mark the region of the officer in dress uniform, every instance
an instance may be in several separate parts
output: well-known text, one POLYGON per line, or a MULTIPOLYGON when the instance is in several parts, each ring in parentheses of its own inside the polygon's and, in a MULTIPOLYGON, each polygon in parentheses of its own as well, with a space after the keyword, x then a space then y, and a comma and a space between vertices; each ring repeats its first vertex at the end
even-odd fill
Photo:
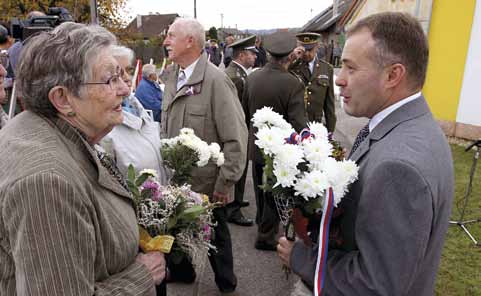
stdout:
POLYGON ((332 65, 317 57, 317 52, 320 46, 320 35, 316 33, 300 33, 296 35, 299 47, 295 49, 303 53, 289 68, 291 72, 295 74, 304 85, 304 102, 306 111, 306 115, 309 121, 324 122, 329 132, 333 132, 336 124, 335 105, 333 77, 333 69, 332 65), (323 121, 323 115, 326 119, 323 121))
MULTIPOLYGON (((243 39, 229 45, 229 48, 232 48, 233 52, 232 56, 233 60, 225 70, 225 72, 232 81, 236 87, 239 100, 242 102, 242 96, 248 73, 248 69, 254 66, 257 50, 255 47, 256 35, 251 36, 243 39)), ((253 226, 253 221, 245 217, 241 211, 241 207, 250 205, 244 199, 244 192, 248 163, 247 162, 242 176, 235 186, 235 192, 234 201, 226 206, 228 218, 228 222, 243 226, 253 226)))

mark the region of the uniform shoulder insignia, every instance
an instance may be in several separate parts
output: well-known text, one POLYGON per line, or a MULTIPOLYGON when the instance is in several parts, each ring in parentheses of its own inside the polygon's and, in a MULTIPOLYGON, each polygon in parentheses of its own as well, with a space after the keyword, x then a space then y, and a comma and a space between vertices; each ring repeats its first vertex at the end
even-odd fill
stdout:
POLYGON ((330 67, 331 68, 333 68, 333 65, 329 63, 323 59, 319 59, 318 62, 321 63, 322 63, 330 67))
POLYGON ((300 83, 304 84, 303 80, 299 74, 292 70, 290 70, 289 73, 290 73, 296 78, 297 78, 300 83))

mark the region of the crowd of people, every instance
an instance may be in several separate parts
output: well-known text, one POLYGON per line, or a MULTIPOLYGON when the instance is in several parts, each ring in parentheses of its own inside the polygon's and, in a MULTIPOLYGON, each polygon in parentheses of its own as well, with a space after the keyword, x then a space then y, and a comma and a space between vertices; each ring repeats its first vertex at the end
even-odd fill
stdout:
MULTIPOLYGON (((160 152, 161 140, 178 136, 182 128, 191 128, 202 141, 220 144, 225 158, 223 166, 211 163, 192 172, 192 190, 206 195, 220 206, 213 210, 215 225, 209 259, 221 295, 238 295, 229 223, 247 227, 257 225, 254 249, 277 252, 280 260, 301 278, 292 295, 313 295, 318 277, 318 229, 310 229, 311 244, 301 240, 292 241, 279 234, 279 216, 272 194, 262 189, 265 160, 254 142, 256 129, 251 120, 258 109, 268 106, 278 113, 299 133, 310 121, 323 122, 331 134, 336 127, 334 83, 340 87, 345 112, 351 116, 370 118, 369 123, 359 133, 348 157, 359 165, 359 177, 335 211, 331 224, 331 237, 321 295, 432 295, 453 198, 453 170, 450 149, 421 92, 425 77, 429 52, 425 34, 417 20, 403 13, 381 13, 364 18, 349 29, 343 51, 337 44, 328 52, 320 34, 279 32, 263 37, 253 35, 237 41, 230 35, 223 50, 214 39, 207 48, 204 27, 195 19, 177 18, 169 28, 163 44, 171 62, 161 87, 155 65, 145 64, 141 71, 142 79, 134 93, 132 85, 135 54, 131 49, 118 44, 115 36, 100 26, 66 22, 48 32, 39 33, 23 44, 14 66, 7 50, 0 53, 0 103, 6 103, 5 83, 8 69, 12 70, 25 110, 11 119, 0 108, 0 146, 5 157, 0 159, 0 291, 10 295, 167 295, 166 283, 172 281, 193 282, 197 275, 190 261, 175 262, 161 251, 139 253, 139 235, 132 196, 126 182, 128 167, 132 163, 136 170, 155 169, 162 184, 169 183, 170 171, 164 167, 160 152), (243 215, 242 208, 250 204, 244 200, 249 159, 251 162, 257 212, 254 220, 243 215), (335 81, 333 64, 342 67, 335 81)), ((0 26, 0 38, 7 33, 0 26)))

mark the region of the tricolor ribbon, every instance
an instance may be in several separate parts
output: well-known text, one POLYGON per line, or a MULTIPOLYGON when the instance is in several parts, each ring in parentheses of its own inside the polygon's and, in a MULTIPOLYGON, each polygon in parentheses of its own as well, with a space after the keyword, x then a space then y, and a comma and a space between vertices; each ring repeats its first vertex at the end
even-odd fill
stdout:
POLYGON ((319 241, 318 254, 317 258, 315 278, 314 287, 314 292, 315 296, 320 296, 324 285, 325 279, 327 260, 328 244, 329 234, 329 230, 331 218, 334 206, 334 195, 331 187, 326 192, 323 207, 323 211, 321 220, 320 224, 319 241))

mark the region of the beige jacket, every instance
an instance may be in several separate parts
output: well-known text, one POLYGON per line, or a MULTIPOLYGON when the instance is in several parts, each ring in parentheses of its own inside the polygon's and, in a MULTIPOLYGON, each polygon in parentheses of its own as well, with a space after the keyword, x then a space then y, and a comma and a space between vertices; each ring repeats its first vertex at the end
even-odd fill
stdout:
POLYGON ((241 177, 245 165, 247 150, 247 131, 244 114, 234 85, 227 75, 221 71, 207 60, 207 56, 204 52, 197 63, 191 76, 184 86, 177 92, 176 88, 179 65, 175 66, 167 81, 162 104, 161 134, 163 138, 170 138, 178 135, 181 128, 186 127, 192 128, 196 135, 208 143, 217 142, 224 152, 225 162, 219 169, 213 162, 204 167, 195 169, 193 173, 193 190, 212 196, 213 191, 232 193, 233 184, 241 177))
POLYGON ((0 146, 7 157, 0 158, 0 295, 151 295, 155 293, 153 279, 146 267, 135 261, 138 250, 138 231, 135 214, 129 193, 108 172, 100 163, 95 151, 80 137, 79 133, 63 120, 49 120, 27 111, 15 117, 0 133, 0 146))

